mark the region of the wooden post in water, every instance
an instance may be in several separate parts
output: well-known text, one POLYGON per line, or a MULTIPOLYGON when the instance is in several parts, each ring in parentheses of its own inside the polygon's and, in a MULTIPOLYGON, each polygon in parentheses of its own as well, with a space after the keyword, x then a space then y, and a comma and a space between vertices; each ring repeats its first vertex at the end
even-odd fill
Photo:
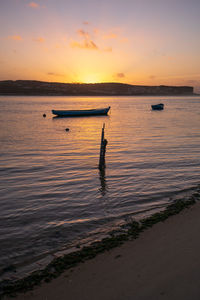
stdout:
POLYGON ((99 169, 101 170, 105 168, 105 156, 107 141, 104 137, 105 122, 103 125, 101 139, 100 151, 99 164, 99 169))

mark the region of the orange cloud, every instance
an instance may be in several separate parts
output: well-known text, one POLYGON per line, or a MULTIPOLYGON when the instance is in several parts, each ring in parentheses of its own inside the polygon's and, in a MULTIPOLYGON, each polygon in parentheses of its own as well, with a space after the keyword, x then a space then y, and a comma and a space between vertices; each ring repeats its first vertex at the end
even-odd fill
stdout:
POLYGON ((190 79, 192 80, 186 80, 186 84, 193 85, 195 86, 200 85, 200 80, 194 80, 190 79))
POLYGON ((96 28, 94 28, 93 31, 95 35, 99 35, 100 33, 100 29, 96 28))
POLYGON ((112 47, 108 47, 103 49, 105 50, 103 51, 108 52, 112 52, 112 47))
POLYGON ((84 41, 80 43, 81 42, 72 41, 70 44, 72 48, 90 49, 91 50, 98 50, 98 48, 96 44, 91 40, 89 40, 85 39, 84 41))
POLYGON ((39 4, 35 2, 30 2, 28 5, 29 7, 34 8, 39 8, 39 4))
POLYGON ((113 39, 117 38, 117 34, 114 33, 110 33, 105 35, 102 37, 105 39, 113 39))
POLYGON ((84 21, 83 24, 85 25, 89 25, 89 22, 88 21, 84 21))
POLYGON ((99 49, 97 45, 95 43, 90 36, 90 34, 82 29, 78 29, 80 30, 77 30, 77 34, 82 38, 82 40, 81 42, 77 41, 71 41, 70 46, 73 48, 88 49, 93 50, 97 50, 99 49))
POLYGON ((41 43, 45 42, 45 39, 41 37, 39 37, 32 40, 39 43, 41 43))
POLYGON ((117 72, 116 77, 120 78, 124 78, 125 76, 125 74, 121 72, 122 73, 118 73, 117 72))
POLYGON ((85 30, 80 29, 78 30, 77 31, 77 32, 80 36, 85 38, 88 39, 89 37, 89 33, 84 31, 85 30))
POLYGON ((120 39, 121 43, 125 43, 129 42, 129 39, 125 37, 125 38, 120 39))
POLYGON ((98 50, 104 52, 112 52, 112 50, 113 50, 111 46, 103 46, 103 44, 100 48, 99 45, 97 46, 96 42, 93 41, 93 36, 97 37, 99 42, 100 39, 101 41, 105 39, 113 39, 117 38, 117 34, 110 32, 109 34, 103 35, 102 35, 101 31, 97 28, 92 29, 92 33, 84 30, 84 29, 81 28, 76 31, 77 35, 81 38, 81 41, 77 41, 73 40, 70 42, 70 46, 73 48, 87 49, 94 50, 98 50))
POLYGON ((52 72, 48 72, 47 75, 51 76, 55 76, 64 77, 65 75, 57 73, 52 72))
POLYGON ((14 36, 10 36, 7 38, 17 41, 22 41, 23 40, 21 36, 19 35, 12 35, 14 36))

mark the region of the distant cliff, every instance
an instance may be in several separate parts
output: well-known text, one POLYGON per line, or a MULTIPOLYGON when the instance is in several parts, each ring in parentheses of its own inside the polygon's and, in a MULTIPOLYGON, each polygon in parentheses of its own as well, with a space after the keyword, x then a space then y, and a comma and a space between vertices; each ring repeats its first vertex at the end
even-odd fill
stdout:
POLYGON ((185 86, 166 86, 162 85, 158 86, 153 86, 133 85, 118 83, 103 83, 87 84, 65 83, 43 82, 39 81, 21 80, 13 81, 7 80, 9 81, 0 81, 0 95, 41 95, 64 96, 68 96, 75 95, 79 96, 83 95, 88 96, 105 96, 122 95, 126 96, 131 95, 142 95, 146 96, 155 95, 193 95, 193 87, 185 86))

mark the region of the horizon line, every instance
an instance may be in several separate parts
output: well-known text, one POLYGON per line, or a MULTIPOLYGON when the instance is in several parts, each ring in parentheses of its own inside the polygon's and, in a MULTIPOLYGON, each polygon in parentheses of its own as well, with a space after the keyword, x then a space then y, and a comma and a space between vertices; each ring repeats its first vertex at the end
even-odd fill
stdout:
POLYGON ((123 85, 140 86, 159 86, 159 87, 163 86, 167 87, 171 86, 176 87, 193 87, 194 89, 194 86, 188 85, 167 85, 163 84, 153 85, 135 84, 126 83, 118 82, 111 82, 108 81, 104 82, 93 82, 89 83, 83 82, 69 82, 51 81, 38 80, 32 79, 15 79, 17 80, 10 79, 6 79, 4 80, 0 80, 0 82, 9 81, 13 82, 22 81, 38 82, 51 83, 69 84, 83 84, 87 85, 100 84, 119 84, 123 85))

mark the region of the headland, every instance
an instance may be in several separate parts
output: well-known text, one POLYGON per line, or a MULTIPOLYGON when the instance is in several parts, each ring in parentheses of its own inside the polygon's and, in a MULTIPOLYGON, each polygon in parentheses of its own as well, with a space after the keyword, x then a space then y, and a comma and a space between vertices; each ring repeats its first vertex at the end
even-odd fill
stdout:
POLYGON ((10 80, 0 81, 0 95, 16 95, 39 96, 172 96, 194 95, 194 88, 190 86, 168 86, 162 85, 156 86, 134 85, 119 83, 96 83, 92 84, 78 83, 69 83, 47 82, 42 81, 22 80, 18 80, 14 81, 10 80))

